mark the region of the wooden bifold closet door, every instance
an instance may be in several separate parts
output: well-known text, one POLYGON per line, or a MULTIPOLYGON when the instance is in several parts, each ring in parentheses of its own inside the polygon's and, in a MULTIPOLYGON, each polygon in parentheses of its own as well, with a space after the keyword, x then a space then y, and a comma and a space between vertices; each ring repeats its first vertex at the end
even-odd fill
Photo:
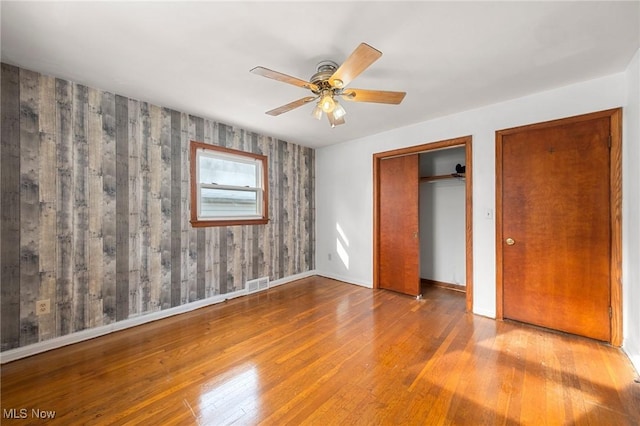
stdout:
POLYGON ((419 262, 420 257, 418 232, 419 228, 419 172, 418 168, 419 160, 418 154, 412 154, 380 160, 380 244, 379 249, 380 263, 379 287, 414 296, 420 295, 419 262))

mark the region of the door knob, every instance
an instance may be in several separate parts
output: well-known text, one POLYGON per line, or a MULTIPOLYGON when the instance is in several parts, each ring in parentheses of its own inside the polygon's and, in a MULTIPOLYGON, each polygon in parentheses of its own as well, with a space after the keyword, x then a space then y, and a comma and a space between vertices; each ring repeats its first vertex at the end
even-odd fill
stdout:
POLYGON ((509 237, 505 241, 507 245, 511 246, 515 244, 515 240, 509 237))

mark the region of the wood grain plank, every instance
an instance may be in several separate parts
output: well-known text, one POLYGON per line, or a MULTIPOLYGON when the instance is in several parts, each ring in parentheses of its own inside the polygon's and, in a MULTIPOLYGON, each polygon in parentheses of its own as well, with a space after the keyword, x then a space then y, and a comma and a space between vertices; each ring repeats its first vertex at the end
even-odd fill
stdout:
MULTIPOLYGON (((229 234, 228 227, 224 226, 218 228, 217 250, 218 258, 217 267, 218 288, 219 294, 224 294, 228 292, 228 283, 229 279, 228 266, 228 243, 227 239, 229 234)), ((224 147, 230 147, 231 142, 227 142, 229 131, 227 125, 218 122, 217 145, 224 147)))
POLYGON ((89 324, 88 317, 88 294, 89 290, 88 281, 89 247, 88 234, 89 222, 88 199, 88 115, 88 87, 81 85, 73 84, 73 102, 72 106, 73 122, 73 149, 72 156, 73 160, 72 167, 73 191, 73 226, 72 230, 73 240, 73 300, 72 304, 73 314, 73 330, 78 331, 87 328, 89 324))
POLYGON ((297 184, 296 197, 296 225, 294 234, 296 242, 298 255, 296 265, 296 272, 301 272, 305 270, 308 264, 306 256, 307 252, 309 233, 305 232, 306 224, 306 219, 308 216, 308 203, 306 197, 305 187, 307 183, 308 170, 306 161, 305 148, 300 146, 297 150, 296 160, 298 173, 305 178, 300 179, 296 179, 297 184))
POLYGON ((220 243, 221 239, 220 235, 222 230, 221 227, 216 227, 211 230, 211 244, 210 248, 212 257, 211 282, 210 290, 212 295, 216 295, 221 294, 220 279, 221 275, 220 256, 220 243))
POLYGON ((277 170, 277 157, 276 140, 271 137, 264 137, 263 142, 264 152, 269 152, 268 162, 269 172, 268 176, 269 198, 269 213, 270 223, 266 225, 266 234, 260 245, 265 259, 263 276, 269 276, 271 280, 276 279, 276 260, 277 256, 273 253, 277 253, 277 233, 279 220, 278 211, 277 170))
POLYGON ((227 243, 228 247, 227 256, 228 273, 227 290, 230 292, 239 290, 243 287, 242 282, 242 268, 241 264, 242 260, 242 255, 239 251, 239 249, 242 245, 242 227, 230 226, 227 229, 227 243))
POLYGON ((128 265, 129 299, 128 316, 135 316, 142 312, 140 257, 141 251, 140 211, 141 207, 141 199, 140 186, 141 182, 140 149, 141 132, 140 127, 140 101, 128 99, 128 135, 129 139, 128 150, 128 163, 129 214, 129 242, 128 265))
POLYGON ((555 418, 567 418, 572 415, 571 401, 564 389, 559 389, 557 384, 562 382, 562 366, 559 362, 558 356, 546 334, 541 336, 542 343, 539 345, 541 349, 541 357, 539 362, 547 368, 541 370, 541 374, 545 381, 544 394, 547 414, 555 418))
POLYGON ((541 350, 541 346, 537 344, 539 341, 538 336, 529 335, 527 345, 531 349, 527 352, 526 359, 526 365, 532 368, 526 368, 524 372, 523 393, 522 397, 529 403, 522 405, 519 420, 521 424, 540 424, 540 422, 545 422, 545 417, 543 413, 546 413, 548 408, 546 403, 545 392, 545 380, 544 375, 540 373, 538 366, 542 357, 541 350))
POLYGON ((58 325, 57 335, 61 336, 73 332, 73 270, 74 266, 73 253, 73 163, 73 117, 72 113, 73 93, 73 87, 70 82, 60 79, 56 79, 57 122, 56 126, 57 158, 57 252, 57 294, 56 298, 58 325))
POLYGON ((104 277, 102 291, 104 324, 109 324, 117 321, 117 267, 116 263, 117 247, 116 222, 117 206, 116 193, 117 189, 116 162, 116 96, 108 92, 102 92, 101 108, 102 112, 102 127, 103 139, 102 157, 103 191, 103 222, 102 226, 103 236, 103 271, 104 277))
POLYGON ((309 215, 308 208, 309 206, 306 197, 306 193, 305 189, 307 182, 308 173, 305 153, 306 149, 299 145, 297 156, 298 169, 297 173, 301 174, 300 178, 296 179, 297 184, 296 199, 296 223, 295 238, 297 242, 298 260, 296 268, 298 272, 306 271, 308 263, 306 258, 308 245, 308 240, 310 235, 306 230, 306 219, 309 215), (303 237, 300 238, 296 237, 299 235, 303 237))
POLYGON ((278 195, 275 201, 277 208, 276 214, 278 227, 277 236, 278 251, 280 254, 277 258, 277 264, 275 278, 278 279, 284 277, 285 263, 289 255, 288 249, 285 245, 285 231, 288 220, 285 209, 285 194, 289 191, 288 179, 284 172, 287 152, 286 152, 285 141, 277 140, 277 161, 276 166, 273 170, 274 175, 277 176, 276 186, 278 195))
POLYGON ((228 283, 229 279, 228 268, 228 238, 229 234, 228 227, 224 226, 218 228, 219 235, 217 248, 218 258, 218 287, 220 295, 228 292, 228 283))
POLYGON ((102 299, 104 259, 103 250, 104 246, 102 226, 103 220, 103 192, 102 157, 102 111, 101 107, 102 99, 101 92, 95 89, 89 88, 88 93, 87 133, 88 141, 88 210, 89 214, 88 229, 88 248, 89 252, 88 267, 88 275, 87 326, 91 328, 103 325, 103 306, 102 299))
POLYGON ((204 231, 204 250, 201 252, 204 256, 204 261, 205 265, 204 276, 205 283, 204 284, 204 298, 212 297, 215 293, 214 269, 213 248, 214 244, 213 239, 213 228, 206 228, 204 231))
POLYGON ((214 143, 213 139, 214 137, 215 123, 213 120, 208 119, 204 119, 203 122, 203 133, 202 138, 201 140, 207 144, 212 144, 214 143))
MULTIPOLYGON (((163 291, 162 308, 168 307, 172 306, 175 291, 174 286, 174 268, 180 268, 179 257, 179 253, 176 262, 174 262, 174 250, 180 250, 179 243, 177 247, 175 246, 174 235, 173 198, 174 182, 173 184, 174 171, 172 165, 173 145, 173 120, 174 114, 172 110, 162 108, 161 145, 161 157, 162 165, 160 198, 162 205, 162 226, 161 231, 162 269, 163 291)), ((180 273, 176 273, 176 278, 179 282, 180 273)), ((178 299, 179 297, 179 287, 178 289, 178 299)))
POLYGON ((227 269, 226 292, 233 292, 237 290, 237 285, 239 280, 238 259, 235 255, 238 244, 235 239, 240 237, 239 232, 235 232, 237 227, 231 226, 226 226, 226 261, 227 269))
MULTIPOLYGON (((250 248, 247 243, 246 236, 246 227, 242 226, 234 226, 228 228, 232 236, 231 240, 233 241, 230 247, 228 254, 231 261, 231 279, 228 284, 228 291, 238 291, 243 289, 247 280, 247 272, 245 265, 247 264, 246 257, 250 248)), ((230 126, 227 128, 230 133, 227 137, 232 139, 231 148, 242 151, 247 151, 244 138, 246 133, 241 129, 230 126)))
POLYGON ((2 351, 18 347, 20 342, 20 251, 15 249, 20 245, 20 88, 19 68, 2 63, 0 73, 1 95, 1 134, 2 142, 0 146, 0 207, 1 212, 0 231, 0 249, 2 264, 0 279, 1 296, 0 303, 0 347, 2 351))
POLYGON ((309 238, 307 252, 307 266, 308 270, 315 270, 315 250, 316 232, 315 221, 316 217, 315 200, 315 152, 313 149, 309 148, 306 155, 308 164, 308 171, 306 193, 306 204, 308 207, 308 213, 304 219, 306 222, 306 231, 309 235, 309 238))
MULTIPOLYGON (((196 251, 197 257, 196 259, 197 265, 196 299, 204 299, 206 296, 206 272, 207 268, 206 247, 206 229, 201 229, 201 228, 196 231, 197 247, 196 251)), ((205 120, 201 118, 189 116, 194 122, 194 139, 200 141, 205 141, 205 120)), ((191 200, 189 200, 189 207, 191 204, 191 200)), ((190 190, 187 194, 191 194, 190 190)), ((193 184, 190 181, 189 185, 193 184)))
POLYGON ((40 150, 39 123, 39 74, 30 71, 22 70, 20 74, 20 216, 21 221, 19 250, 20 254, 20 342, 21 346, 37 342, 39 338, 38 326, 39 322, 36 316, 36 302, 39 298, 39 288, 40 284, 39 267, 39 186, 38 171, 40 150))
POLYGON ((180 177, 181 194, 180 198, 181 212, 185 212, 181 216, 181 235, 183 271, 181 279, 181 303, 188 303, 197 299, 197 263, 198 259, 197 246, 197 230, 190 226, 190 207, 189 202, 191 193, 189 183, 190 178, 189 155, 189 150, 190 142, 193 138, 190 130, 192 122, 187 113, 180 113, 180 177))
MULTIPOLYGON (((250 275, 252 279, 262 277, 260 269, 261 269, 259 256, 260 252, 259 245, 259 236, 261 232, 264 232, 264 228, 255 226, 250 228, 250 235, 248 238, 248 243, 251 247, 249 263, 250 267, 250 275)), ((251 132, 248 137, 250 139, 248 142, 251 152, 259 154, 263 154, 260 150, 257 133, 251 132)))
MULTIPOLYGON (((640 398, 640 390, 637 385, 631 392, 626 392, 626 388, 628 377, 637 375, 637 373, 625 358, 616 357, 618 350, 614 347, 603 345, 592 345, 597 347, 600 356, 598 360, 602 362, 606 367, 606 373, 601 371, 600 375, 605 374, 613 383, 612 389, 616 394, 621 407, 620 412, 631 411, 626 415, 631 422, 635 418, 640 417, 640 405, 637 403, 640 398)), ((633 382, 637 384, 637 378, 633 382)), ((595 367, 598 368, 596 363, 595 367)))
POLYGON ((284 276, 290 275, 292 270, 294 270, 297 257, 296 243, 293 235, 296 224, 295 209, 296 183, 297 179, 292 179, 292 172, 296 165, 296 151, 294 146, 288 143, 284 143, 284 148, 285 155, 282 166, 283 180, 286 184, 283 193, 283 197, 282 201, 283 205, 283 230, 284 234, 283 238, 284 248, 287 255, 284 259, 284 268, 281 273, 284 276))
MULTIPOLYGON (((167 268, 163 271, 170 279, 167 283, 170 293, 170 307, 180 300, 180 273, 181 269, 180 252, 179 220, 176 221, 173 210, 174 204, 173 198, 175 188, 180 186, 178 177, 178 182, 174 183, 175 172, 180 176, 180 170, 175 168, 173 158, 175 146, 175 130, 174 128, 177 124, 179 132, 179 122, 175 124, 175 117, 181 115, 172 110, 163 109, 163 114, 164 120, 162 131, 163 136, 162 145, 162 160, 164 165, 163 182, 163 189, 166 184, 167 193, 163 190, 162 195, 163 211, 163 255, 166 249, 166 253, 168 262, 166 264, 167 268), (173 239, 177 234, 177 240, 173 239), (177 272, 173 270, 177 267, 177 272)), ((163 266, 165 266, 165 260, 163 257, 163 266)))
POLYGON ((127 319, 129 312, 129 256, 130 252, 129 243, 129 121, 128 98, 116 95, 115 100, 115 218, 115 243, 116 247, 115 258, 116 271, 115 296, 116 321, 127 319))
POLYGON ((217 131, 218 136, 217 145, 224 147, 231 147, 231 140, 227 141, 229 132, 228 128, 230 127, 225 124, 221 123, 218 123, 218 133, 217 131))
MULTIPOLYGON (((151 310, 150 271, 151 247, 150 222, 150 214, 149 210, 151 186, 150 179, 150 155, 152 142, 151 135, 151 127, 149 107, 148 103, 144 102, 140 102, 140 127, 141 131, 140 140, 140 262, 139 266, 140 270, 140 313, 145 313, 151 310)), ((162 286, 162 282, 155 285, 160 289, 162 286)))
MULTIPOLYGON (((211 246, 212 260, 211 283, 211 294, 216 295, 221 293, 220 278, 221 280, 220 251, 221 231, 227 232, 223 227, 215 227, 211 229, 211 246)), ((211 122, 211 143, 214 145, 220 145, 220 123, 216 122, 211 122)))
MULTIPOLYGON (((200 246, 199 250, 199 254, 204 256, 204 298, 210 297, 216 294, 215 289, 215 277, 217 276, 214 271, 214 240, 217 239, 216 228, 214 227, 208 227, 204 229, 204 251, 200 246)), ((213 144, 216 127, 216 123, 211 120, 204 120, 203 141, 208 144, 213 144)))
POLYGON ((166 167, 171 170, 171 201, 170 205, 171 219, 171 306, 178 306, 181 302, 182 268, 182 240, 181 217, 181 156, 182 152, 181 147, 181 114, 176 111, 171 111, 171 145, 170 158, 167 159, 166 167))
POLYGON ((149 310, 154 311, 171 307, 170 285, 171 275, 171 242, 170 237, 167 233, 167 217, 171 211, 165 206, 169 199, 164 196, 170 190, 170 178, 167 178, 167 170, 171 171, 165 165, 164 158, 171 154, 164 153, 169 144, 170 136, 167 120, 170 125, 170 113, 159 107, 149 104, 150 134, 150 140, 147 146, 148 151, 149 177, 148 211, 149 235, 148 271, 149 281, 149 310))
MULTIPOLYGON (((56 118, 56 100, 55 77, 40 76, 40 116, 39 122, 40 130, 39 187, 40 219, 39 249, 40 298, 55 302, 56 298, 57 236, 56 232, 57 216, 56 206, 57 194, 56 118)), ((39 317, 39 340, 41 341, 56 337, 57 325, 56 314, 48 316, 44 315, 39 317)))

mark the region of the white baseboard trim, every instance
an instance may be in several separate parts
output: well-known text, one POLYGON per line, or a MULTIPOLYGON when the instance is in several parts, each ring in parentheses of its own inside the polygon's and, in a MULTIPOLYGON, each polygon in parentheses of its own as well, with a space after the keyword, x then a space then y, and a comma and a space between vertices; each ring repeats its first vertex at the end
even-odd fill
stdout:
MULTIPOLYGON (((88 340, 118 331, 188 312, 228 300, 247 295, 246 289, 215 296, 209 298, 188 303, 184 305, 144 314, 107 325, 77 332, 67 335, 36 343, 23 347, 8 350, 0 353, 0 364, 6 363, 54 349, 88 340)), ((315 270, 308 271, 269 282, 271 287, 277 286, 315 275, 315 270)))
POLYGON ((354 280, 351 278, 328 272, 320 271, 316 271, 316 275, 341 281, 347 283, 357 285, 368 288, 373 288, 372 282, 358 281, 354 280))
POLYGON ((305 272, 286 277, 281 279, 270 281, 269 287, 273 287, 292 282, 301 279, 313 276, 318 275, 315 269, 305 272))

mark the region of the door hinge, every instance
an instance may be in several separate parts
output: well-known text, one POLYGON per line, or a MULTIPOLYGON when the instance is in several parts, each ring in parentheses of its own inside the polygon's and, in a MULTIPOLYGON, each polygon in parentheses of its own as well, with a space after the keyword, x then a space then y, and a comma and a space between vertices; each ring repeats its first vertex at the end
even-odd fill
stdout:
POLYGON ((611 135, 609 135, 608 140, 608 148, 611 149, 612 143, 612 139, 611 135))
POLYGON ((609 306, 609 317, 612 318, 612 308, 613 307, 609 306))

